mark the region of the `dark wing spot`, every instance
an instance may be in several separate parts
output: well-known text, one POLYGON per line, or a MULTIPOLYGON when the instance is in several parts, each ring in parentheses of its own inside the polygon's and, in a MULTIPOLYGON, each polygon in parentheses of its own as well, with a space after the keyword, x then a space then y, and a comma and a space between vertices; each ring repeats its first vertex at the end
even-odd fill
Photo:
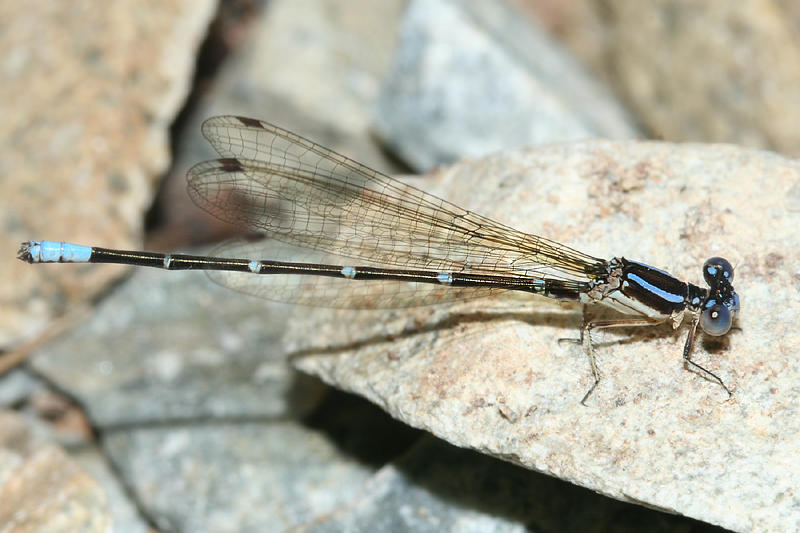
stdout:
POLYGON ((248 118, 249 117, 236 116, 235 118, 239 121, 244 125, 248 127, 253 127, 262 128, 261 123, 258 119, 248 118))
POLYGON ((217 162, 219 165, 219 169, 225 172, 243 172, 244 169, 242 163, 238 159, 232 158, 225 158, 223 159, 218 159, 217 162))

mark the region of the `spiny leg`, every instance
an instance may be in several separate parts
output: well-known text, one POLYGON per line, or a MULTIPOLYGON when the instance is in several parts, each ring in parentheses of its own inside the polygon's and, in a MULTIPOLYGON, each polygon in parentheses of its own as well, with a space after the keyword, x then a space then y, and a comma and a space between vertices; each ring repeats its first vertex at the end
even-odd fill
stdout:
POLYGON ((581 342, 590 361, 594 382, 590 388, 586 393, 580 403, 585 406, 585 402, 595 389, 599 383, 600 377, 597 367, 593 344, 591 338, 591 332, 596 329, 603 329, 619 327, 642 326, 650 326, 660 324, 664 320, 655 318, 643 317, 630 317, 626 318, 601 320, 593 320, 585 323, 581 332, 581 342))
POLYGON ((691 353, 695 334, 699 320, 699 314, 692 321, 684 348, 683 352, 683 356, 685 367, 687 364, 700 371, 700 372, 704 377, 709 378, 719 384, 728 394, 731 398, 732 393, 717 375, 698 364, 691 359, 691 353))

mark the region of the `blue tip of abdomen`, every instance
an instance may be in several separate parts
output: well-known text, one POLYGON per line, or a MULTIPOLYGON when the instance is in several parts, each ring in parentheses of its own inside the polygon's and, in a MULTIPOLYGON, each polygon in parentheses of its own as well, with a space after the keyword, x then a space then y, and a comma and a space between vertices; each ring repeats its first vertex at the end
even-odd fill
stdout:
POLYGON ((45 241, 30 241, 23 244, 19 254, 20 258, 29 262, 34 263, 67 262, 88 262, 92 253, 92 247, 65 242, 45 241))

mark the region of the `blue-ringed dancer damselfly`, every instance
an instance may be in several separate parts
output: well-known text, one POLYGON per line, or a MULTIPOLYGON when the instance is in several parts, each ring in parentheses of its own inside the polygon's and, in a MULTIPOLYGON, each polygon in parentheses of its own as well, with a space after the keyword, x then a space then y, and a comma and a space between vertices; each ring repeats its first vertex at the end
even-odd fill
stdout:
POLYGON ((697 326, 712 337, 727 334, 740 305, 733 287, 733 269, 728 261, 717 256, 707 260, 702 269, 707 288, 681 281, 666 272, 622 257, 601 260, 540 236, 520 232, 405 184, 290 132, 260 120, 233 116, 208 118, 201 131, 223 158, 200 163, 188 171, 188 191, 195 203, 218 218, 293 245, 334 254, 343 261, 326 263, 277 261, 254 256, 256 248, 240 243, 225 244, 212 256, 127 251, 48 241, 23 242, 18 258, 31 263, 68 262, 113 263, 164 268, 168 270, 206 269, 214 280, 243 292, 281 301, 344 308, 422 305, 455 299, 486 296, 501 291, 523 291, 559 300, 608 306, 624 315, 617 318, 585 321, 581 335, 595 381, 580 402, 584 403, 600 381, 591 338, 592 330, 627 326, 654 325, 669 321, 676 329, 688 315, 689 331, 683 351, 684 363, 730 392, 721 379, 690 359, 697 326), (303 276, 322 276, 311 291, 299 290, 303 276))

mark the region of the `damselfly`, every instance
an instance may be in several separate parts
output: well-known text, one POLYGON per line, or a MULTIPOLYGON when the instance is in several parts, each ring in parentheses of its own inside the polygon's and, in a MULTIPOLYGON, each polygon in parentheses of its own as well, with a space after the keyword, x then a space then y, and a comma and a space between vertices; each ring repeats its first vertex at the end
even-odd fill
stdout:
POLYGON ((676 329, 688 315, 689 331, 683 350, 683 362, 730 392, 718 376, 690 359, 697 326, 712 337, 727 334, 740 304, 733 287, 733 268, 727 260, 716 256, 706 261, 702 270, 708 289, 686 283, 661 270, 619 256, 608 260, 595 258, 548 239, 515 230, 394 179, 288 131, 259 120, 233 116, 208 118, 201 131, 223 158, 198 164, 188 171, 188 192, 197 205, 217 217, 286 243, 339 256, 341 262, 289 262, 259 258, 256 245, 237 242, 223 245, 211 256, 127 251, 48 241, 23 242, 18 258, 31 263, 66 262, 113 263, 163 268, 169 270, 203 269, 217 282, 240 291, 275 300, 314 305, 353 308, 422 305, 462 298, 487 296, 500 291, 522 291, 564 301, 608 306, 622 314, 620 318, 584 321, 580 339, 591 364, 594 383, 581 400, 583 404, 601 380, 590 335, 596 329, 660 324, 669 320, 676 329), (310 290, 301 290, 304 276, 321 276, 310 290))

